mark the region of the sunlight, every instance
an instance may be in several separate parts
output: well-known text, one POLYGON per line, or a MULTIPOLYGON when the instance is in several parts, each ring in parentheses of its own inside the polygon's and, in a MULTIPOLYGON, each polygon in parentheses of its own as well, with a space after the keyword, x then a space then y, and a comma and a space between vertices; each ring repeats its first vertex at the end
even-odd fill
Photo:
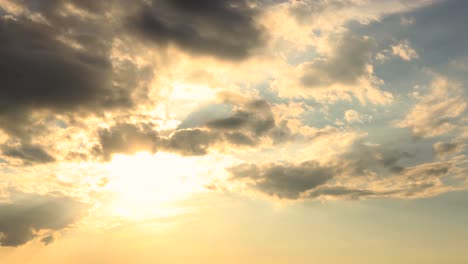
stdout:
POLYGON ((192 158, 183 158, 172 154, 162 153, 153 154, 141 152, 132 156, 124 155, 115 155, 113 159, 108 165, 109 179, 106 189, 114 195, 110 207, 111 213, 116 216, 128 219, 142 219, 168 217, 182 213, 185 209, 177 206, 176 202, 183 200, 195 193, 204 191, 203 182, 197 172, 197 160, 192 158))

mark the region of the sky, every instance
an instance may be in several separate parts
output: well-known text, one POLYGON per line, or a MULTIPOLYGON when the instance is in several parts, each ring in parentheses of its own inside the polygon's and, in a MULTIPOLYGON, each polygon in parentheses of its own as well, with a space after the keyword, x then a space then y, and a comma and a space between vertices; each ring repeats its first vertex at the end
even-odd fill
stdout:
POLYGON ((304 264, 373 263, 432 264, 441 263, 468 264, 468 102, 468 34, 468 2, 463 0, 139 0, 0 0, 0 260, 1 264, 203 263, 304 264))

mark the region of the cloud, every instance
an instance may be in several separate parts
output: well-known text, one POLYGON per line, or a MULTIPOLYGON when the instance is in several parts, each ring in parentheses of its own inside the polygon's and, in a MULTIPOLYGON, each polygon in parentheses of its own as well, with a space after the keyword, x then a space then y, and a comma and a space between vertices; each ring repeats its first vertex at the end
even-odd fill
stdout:
POLYGON ((53 162, 56 160, 40 146, 36 145, 24 144, 19 145, 21 146, 10 146, 6 145, 0 146, 1 151, 4 156, 8 157, 21 159, 24 163, 48 163, 53 162))
POLYGON ((399 44, 394 45, 391 47, 393 55, 397 56, 406 61, 411 61, 409 60, 415 59, 419 57, 418 53, 412 48, 409 41, 407 40, 403 40, 398 43, 399 44))
POLYGON ((181 129, 183 130, 178 130, 173 133, 168 137, 160 140, 160 146, 163 150, 175 152, 185 156, 198 155, 204 155, 208 153, 208 149, 215 143, 220 139, 220 134, 209 131, 200 129, 181 129))
MULTIPOLYGON (((77 201, 72 198, 58 194, 52 193, 44 195, 15 192, 12 196, 10 201, 0 203, 0 246, 7 246, 16 247, 24 244, 40 236, 40 232, 54 232, 62 230, 72 226, 85 212, 86 206, 82 203, 77 201)), ((40 239, 46 244, 51 243, 52 240, 49 235, 40 239)))
POLYGON ((369 144, 358 139, 354 144, 352 144, 348 150, 338 156, 335 161, 332 161, 342 174, 348 176, 365 176, 372 172, 376 172, 380 175, 384 175, 390 173, 400 173, 404 168, 397 164, 402 159, 411 157, 409 153, 403 152, 389 146, 373 144, 369 144))
POLYGON ((174 44, 182 49, 195 54, 213 55, 222 58, 236 60, 243 59, 251 55, 252 51, 262 43, 262 31, 255 21, 257 10, 246 1, 237 1, 229 0, 225 1, 209 0, 196 1, 184 0, 152 0, 148 5, 144 5, 139 13, 131 18, 129 23, 134 31, 145 38, 159 44, 174 44))
POLYGON ((405 167, 401 164, 408 164, 412 156, 408 153, 400 151, 388 145, 374 145, 366 143, 361 140, 357 140, 344 151, 335 155, 328 159, 307 160, 301 163, 290 162, 272 163, 243 163, 226 169, 232 176, 228 179, 227 186, 237 186, 245 190, 252 190, 273 198, 292 200, 317 199, 365 199, 379 197, 387 197, 408 199, 433 196, 458 187, 445 183, 442 179, 456 173, 456 164, 452 161, 421 163, 405 167))
POLYGON ((235 167, 229 168, 234 180, 248 180, 248 185, 255 189, 268 195, 283 199, 298 199, 302 193, 313 189, 323 184, 333 177, 334 173, 332 169, 328 167, 324 167, 317 163, 312 161, 308 161, 297 165, 287 164, 268 164, 259 166, 254 164, 242 164, 235 167))
POLYGON ((433 145, 433 148, 435 152, 439 157, 443 157, 447 155, 453 154, 459 152, 463 148, 463 144, 460 142, 438 142, 433 145))
POLYGON ((459 83, 451 81, 441 76, 436 76, 430 85, 430 89, 427 93, 417 97, 418 101, 403 120, 397 122, 396 125, 399 127, 410 128, 414 135, 420 137, 429 137, 440 136, 450 132, 457 128, 457 120, 465 111, 467 105, 463 93, 463 89, 459 83))
POLYGON ((272 88, 278 91, 279 95, 283 97, 308 97, 313 98, 318 101, 328 103, 343 100, 351 101, 354 95, 363 105, 367 102, 378 104, 387 104, 392 101, 392 94, 378 89, 381 81, 373 74, 372 57, 376 44, 374 40, 366 36, 359 36, 349 32, 335 35, 326 39, 327 49, 319 50, 319 54, 312 59, 295 66, 291 66, 272 82, 272 88))
POLYGON ((107 160, 115 153, 133 154, 139 151, 148 151, 153 153, 157 151, 165 151, 177 153, 184 156, 201 155, 207 155, 210 149, 216 149, 221 150, 230 145, 240 147, 253 147, 270 140, 274 144, 279 144, 302 136, 288 129, 287 120, 277 121, 268 102, 262 99, 253 99, 231 100, 235 97, 228 96, 222 99, 232 105, 233 111, 226 113, 227 116, 211 119, 205 116, 200 123, 198 114, 189 114, 188 117, 196 120, 182 120, 183 128, 180 127, 172 131, 159 131, 150 124, 141 123, 133 124, 129 123, 119 124, 98 131, 98 137, 99 145, 94 148, 95 153, 107 160), (186 126, 190 123, 194 126, 186 126))
POLYGON ((344 115, 344 119, 349 123, 363 123, 367 121, 369 121, 373 118, 371 116, 362 114, 352 109, 345 111, 344 115))
POLYGON ((117 153, 134 154, 140 151, 146 151, 155 152, 159 135, 149 125, 143 124, 118 124, 110 128, 98 130, 98 137, 100 146, 97 150, 102 157, 106 160, 110 160, 112 154, 117 153))
POLYGON ((99 100, 104 87, 109 87, 111 68, 110 62, 106 58, 78 51, 56 40, 53 30, 29 21, 16 21, 3 18, 0 21, 0 38, 4 40, 0 45, 0 62, 2 86, 0 97, 1 103, 0 113, 19 108, 36 107, 71 109, 78 106, 96 104, 99 100))
POLYGON ((301 83, 308 88, 318 88, 332 85, 336 83, 349 85, 356 84, 359 79, 369 74, 369 65, 371 58, 372 50, 375 45, 373 41, 367 37, 360 37, 349 34, 339 40, 332 55, 325 59, 318 59, 303 65, 303 74, 301 78, 301 83))
POLYGON ((261 136, 263 135, 275 127, 275 120, 272 112, 269 103, 264 100, 251 100, 244 105, 243 108, 236 111, 230 116, 225 118, 220 118, 206 122, 206 127, 216 130, 225 130, 230 131, 237 130, 241 130, 252 132, 257 136, 261 136))
POLYGON ((89 1, 19 1, 17 4, 24 10, 13 17, 5 16, 0 17, 0 76, 2 88, 0 92, 0 128, 11 136, 23 139, 32 136, 31 130, 48 129, 44 127, 35 127, 36 119, 31 116, 47 111, 51 114, 61 114, 76 115, 85 113, 89 115, 112 111, 116 109, 129 109, 135 105, 134 90, 141 87, 148 78, 148 74, 130 60, 111 58, 112 40, 111 28, 116 25, 107 22, 103 23, 96 17, 87 17, 85 13, 102 11, 104 4, 94 4, 89 1))

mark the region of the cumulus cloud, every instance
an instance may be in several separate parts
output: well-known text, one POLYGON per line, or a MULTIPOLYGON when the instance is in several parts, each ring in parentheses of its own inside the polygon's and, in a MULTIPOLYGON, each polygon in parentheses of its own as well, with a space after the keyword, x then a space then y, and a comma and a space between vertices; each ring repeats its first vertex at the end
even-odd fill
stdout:
POLYGON ((151 41, 161 44, 174 44, 185 50, 197 54, 207 54, 229 59, 239 60, 248 57, 252 52, 262 41, 262 31, 255 21, 255 17, 258 10, 246 1, 229 1, 206 0, 201 1, 179 0, 152 0, 148 5, 144 5, 139 13, 131 18, 130 24, 134 31, 151 41))
MULTIPOLYGON (((85 213, 86 205, 69 197, 54 193, 44 195, 16 192, 11 195, 10 201, 0 202, 0 246, 5 246, 16 247, 24 244, 36 238, 41 236, 41 232, 56 232, 71 227, 85 213)), ((43 243, 48 244, 53 241, 53 235, 46 235, 40 239, 43 243)))

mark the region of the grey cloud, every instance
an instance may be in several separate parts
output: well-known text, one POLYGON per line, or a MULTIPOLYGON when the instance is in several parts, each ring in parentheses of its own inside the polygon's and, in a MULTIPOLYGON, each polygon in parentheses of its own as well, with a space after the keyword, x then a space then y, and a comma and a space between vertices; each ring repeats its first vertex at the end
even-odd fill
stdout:
POLYGON ((184 129, 176 130, 168 136, 161 136, 149 124, 119 124, 110 128, 99 130, 98 133, 99 145, 94 148, 94 153, 101 157, 107 161, 111 159, 112 155, 120 153, 125 154, 133 154, 140 151, 148 151, 153 153, 157 151, 165 151, 174 152, 186 156, 194 156, 207 154, 208 148, 218 141, 220 138, 219 134, 205 130, 199 129, 184 129))
POLYGON ((194 155, 203 155, 207 154, 209 147, 215 143, 220 139, 220 135, 218 133, 214 133, 210 131, 199 129, 182 129, 184 130, 179 130, 173 133, 167 138, 163 139, 161 142, 161 146, 166 150, 172 151, 180 154, 185 156, 194 155))
MULTIPOLYGON (((151 125, 145 124, 119 124, 107 129, 102 129, 98 131, 99 146, 95 147, 95 153, 107 160, 111 158, 112 154, 117 153, 133 154, 139 151, 148 151, 152 152, 161 151, 167 151, 177 153, 185 156, 200 155, 204 155, 208 153, 210 149, 216 145, 224 145, 229 144, 237 146, 251 147, 259 145, 264 138, 272 138, 275 145, 286 141, 294 136, 287 127, 287 121, 282 121, 277 125, 269 104, 263 100, 251 100, 244 103, 228 117, 217 118, 194 127, 178 128, 168 135, 164 136, 157 132, 151 125)), ((186 120, 181 123, 189 124, 190 120, 186 120)))
POLYGON ((374 196, 379 194, 375 192, 370 190, 354 189, 341 186, 327 186, 325 187, 318 188, 308 193, 307 196, 309 198, 317 198, 323 196, 329 196, 344 199, 342 198, 349 199, 358 199, 362 197, 374 196))
POLYGON ((433 145, 433 148, 436 154, 441 157, 459 152, 463 146, 460 142, 438 142, 433 145))
POLYGON ((218 118, 207 122, 206 126, 214 130, 227 131, 226 136, 230 143, 242 145, 249 145, 253 146, 259 144, 261 137, 269 137, 273 139, 275 143, 280 143, 286 141, 294 136, 287 127, 287 121, 283 120, 277 124, 270 105, 267 101, 260 99, 255 99, 244 103, 230 116, 222 118, 218 118))
POLYGON ((356 83, 360 78, 366 75, 367 71, 367 66, 371 59, 372 50, 375 44, 372 40, 366 37, 360 37, 349 34, 339 40, 331 58, 320 59, 304 64, 303 67, 304 72, 301 81, 304 86, 312 88, 326 86, 338 83, 339 84, 351 85, 356 83))
POLYGON ((409 153, 399 151, 389 146, 379 145, 370 145, 358 140, 352 145, 350 149, 343 154, 337 159, 336 164, 340 169, 342 173, 351 176, 364 176, 370 171, 376 171, 380 173, 384 173, 388 172, 395 173, 400 173, 404 168, 397 164, 401 159, 412 157, 409 153))
POLYGON ((248 1, 241 1, 227 0, 223 1, 213 0, 192 1, 188 0, 152 0, 149 5, 143 6, 141 11, 130 19, 130 25, 133 30, 149 40, 163 45, 173 43, 184 49, 197 54, 207 54, 229 59, 239 60, 248 57, 256 47, 262 43, 262 31, 255 21, 256 10, 249 5, 248 1))
POLYGON ((22 160, 26 163, 48 163, 56 160, 40 146, 36 145, 26 144, 22 144, 19 146, 10 146, 6 145, 0 146, 0 149, 3 155, 7 157, 17 158, 22 160))
POLYGON ((336 11, 346 7, 354 5, 356 3, 352 0, 333 0, 329 1, 317 0, 301 0, 299 1, 295 1, 291 3, 288 10, 298 22, 303 23, 310 23, 313 18, 319 14, 323 13, 327 11, 336 11))
POLYGON ((399 165, 400 160, 411 157, 408 153, 397 151, 389 146, 377 145, 370 145, 358 140, 351 148, 328 162, 319 164, 318 161, 311 160, 298 164, 291 163, 269 164, 257 164, 245 163, 227 169, 231 175, 230 181, 244 183, 246 187, 276 198, 296 200, 301 199, 313 199, 323 197, 341 199, 356 199, 376 197, 388 197, 411 198, 435 195, 443 189, 444 185, 441 178, 449 175, 454 165, 452 162, 423 163, 410 167, 404 167, 399 165))
MULTIPOLYGON (((37 237, 39 231, 59 231, 69 227, 77 221, 85 212, 87 207, 82 203, 77 201, 72 198, 57 194, 53 194, 41 195, 37 194, 15 193, 12 198, 12 202, 4 202, 0 203, 0 245, 14 247, 22 245, 37 237)), ((50 238, 42 238, 43 242, 47 244, 52 242, 50 238)))
POLYGON ((133 154, 139 151, 148 151, 152 152, 156 151, 156 145, 159 137, 157 133, 150 127, 147 125, 119 124, 108 129, 103 129, 98 132, 100 147, 99 151, 105 160, 109 160, 114 153, 118 153, 133 154))
POLYGON ((28 21, 19 22, 2 18, 0 22, 0 44, 0 76, 3 88, 0 92, 0 114, 14 108, 41 107, 69 109, 81 105, 89 105, 97 102, 103 87, 108 87, 110 79, 108 78, 111 72, 111 66, 107 58, 92 56, 67 46, 56 39, 52 29, 48 29, 42 25, 38 25, 28 21))
POLYGON ((33 123, 31 113, 37 110, 47 110, 54 114, 72 114, 77 113, 98 114, 116 109, 127 109, 133 106, 135 99, 133 94, 138 85, 150 77, 145 69, 140 69, 130 61, 111 61, 110 52, 115 25, 104 23, 97 17, 84 19, 78 15, 66 13, 64 5, 72 3, 76 6, 89 11, 99 11, 101 4, 95 4, 90 1, 25 1, 18 1, 26 9, 44 18, 46 22, 31 19, 27 13, 12 18, 0 17, 0 77, 2 81, 0 93, 0 127, 11 136, 23 138, 31 135, 33 123))
POLYGON ((221 118, 210 121, 206 123, 206 126, 212 129, 225 130, 241 130, 252 132, 257 136, 262 136, 273 128, 275 127, 275 120, 269 104, 264 100, 252 100, 246 104, 243 108, 233 113, 233 115, 225 118, 221 118))
POLYGON ((53 235, 50 235, 46 236, 40 239, 42 240, 39 240, 43 243, 45 244, 43 245, 48 245, 54 242, 55 238, 53 235))
POLYGON ((277 197, 281 199, 298 199, 301 195, 303 193, 324 184, 334 176, 334 172, 332 168, 322 166, 316 162, 312 161, 308 161, 297 165, 285 164, 271 164, 260 166, 249 164, 243 164, 229 169, 235 180, 248 180, 250 181, 249 185, 253 188, 269 195, 277 197))

